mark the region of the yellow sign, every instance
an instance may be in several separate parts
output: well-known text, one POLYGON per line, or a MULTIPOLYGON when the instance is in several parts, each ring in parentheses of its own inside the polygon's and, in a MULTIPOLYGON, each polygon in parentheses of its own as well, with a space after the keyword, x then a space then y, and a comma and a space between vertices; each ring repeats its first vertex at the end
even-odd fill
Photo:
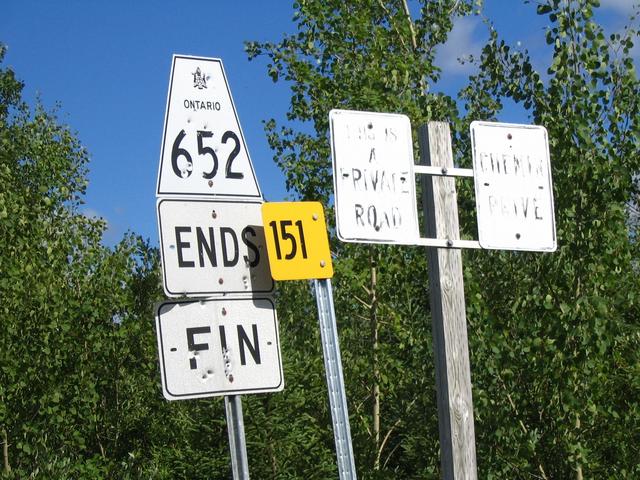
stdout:
POLYGON ((270 268, 273 279, 277 280, 320 279, 333 277, 333 271, 323 207, 319 202, 276 202, 262 204, 262 215, 270 268))

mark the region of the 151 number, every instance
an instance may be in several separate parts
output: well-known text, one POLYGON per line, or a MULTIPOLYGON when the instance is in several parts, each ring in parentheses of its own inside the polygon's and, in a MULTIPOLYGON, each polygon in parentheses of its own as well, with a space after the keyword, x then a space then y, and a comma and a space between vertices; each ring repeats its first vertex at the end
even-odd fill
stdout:
POLYGON ((290 220, 282 220, 278 222, 272 220, 269 224, 273 232, 276 254, 278 260, 282 260, 282 251, 280 243, 280 239, 291 242, 291 247, 289 253, 286 253, 284 257, 286 260, 290 260, 294 258, 298 251, 298 242, 295 235, 287 230, 287 227, 290 227, 294 225, 297 227, 301 253, 303 258, 306 259, 307 255, 306 245, 303 228, 301 220, 297 220, 295 224, 290 220))
MULTIPOLYGON (((171 154, 171 163, 175 175, 181 178, 186 178, 190 176, 193 169, 193 162, 191 154, 184 148, 179 146, 186 134, 184 129, 178 133, 174 141, 171 154), (181 156, 185 161, 181 167, 178 160, 181 156)), ((204 145, 204 139, 209 138, 213 136, 213 132, 205 130, 197 130, 197 142, 198 156, 210 155, 213 161, 212 169, 208 172, 203 172, 202 176, 206 179, 213 179, 216 175, 218 171, 218 158, 213 148, 204 145)), ((227 158, 225 166, 225 178, 236 179, 242 179, 245 175, 240 172, 236 172, 232 171, 232 165, 240 150, 240 142, 238 137, 233 131, 227 131, 222 135, 221 142, 225 144, 231 139, 235 145, 227 158)))

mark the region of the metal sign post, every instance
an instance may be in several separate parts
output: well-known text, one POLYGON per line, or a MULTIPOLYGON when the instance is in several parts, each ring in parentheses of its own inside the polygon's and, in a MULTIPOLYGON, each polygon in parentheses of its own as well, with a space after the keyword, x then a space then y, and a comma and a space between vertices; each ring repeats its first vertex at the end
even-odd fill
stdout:
POLYGON ((269 262, 272 275, 276 280, 314 279, 314 283, 327 384, 331 410, 339 476, 340 480, 353 480, 357 478, 350 432, 350 428, 335 313, 330 278, 334 275, 323 207, 319 202, 278 202, 263 204, 262 210, 266 244, 269 254, 269 262))
POLYGON ((346 398, 336 320, 330 279, 313 280, 314 281, 325 367, 331 410, 339 476, 340 480, 353 480, 357 479, 350 430, 350 426, 346 398))
POLYGON ((234 480, 249 480, 248 459, 246 449, 246 441, 244 431, 241 397, 235 395, 225 396, 225 405, 229 443, 233 477, 234 480))

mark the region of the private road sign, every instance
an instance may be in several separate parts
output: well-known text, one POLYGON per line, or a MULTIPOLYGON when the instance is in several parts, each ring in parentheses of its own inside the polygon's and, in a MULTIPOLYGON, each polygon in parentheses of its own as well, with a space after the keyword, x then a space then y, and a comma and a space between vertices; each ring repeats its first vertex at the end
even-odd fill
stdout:
POLYGON ((331 110, 330 123, 337 230, 338 237, 344 242, 359 242, 405 244, 412 244, 419 236, 416 205, 413 148, 410 120, 406 115, 342 110, 331 110))

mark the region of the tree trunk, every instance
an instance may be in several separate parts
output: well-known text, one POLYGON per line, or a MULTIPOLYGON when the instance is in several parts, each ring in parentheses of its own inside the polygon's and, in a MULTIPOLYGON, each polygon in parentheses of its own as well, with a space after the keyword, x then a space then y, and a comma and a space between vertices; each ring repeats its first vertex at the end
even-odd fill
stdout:
POLYGON ((7 473, 11 472, 11 467, 9 463, 9 457, 8 446, 9 448, 8 439, 8 435, 6 429, 2 429, 3 452, 3 473, 7 473))
POLYGON ((380 446, 380 374, 378 354, 379 344, 378 333, 377 302, 377 278, 376 263, 371 253, 370 259, 371 271, 370 298, 370 314, 373 357, 372 355, 373 367, 373 375, 374 381, 372 390, 373 404, 373 430, 374 450, 376 453, 376 459, 374 463, 374 470, 379 470, 379 459, 378 450, 380 446))
MULTIPOLYGON (((578 462, 576 466, 576 480, 583 480, 583 474, 581 466, 579 462, 578 462)), ((580 419, 580 415, 576 415, 576 420, 575 427, 576 425, 576 430, 579 430, 581 425, 580 419)))

